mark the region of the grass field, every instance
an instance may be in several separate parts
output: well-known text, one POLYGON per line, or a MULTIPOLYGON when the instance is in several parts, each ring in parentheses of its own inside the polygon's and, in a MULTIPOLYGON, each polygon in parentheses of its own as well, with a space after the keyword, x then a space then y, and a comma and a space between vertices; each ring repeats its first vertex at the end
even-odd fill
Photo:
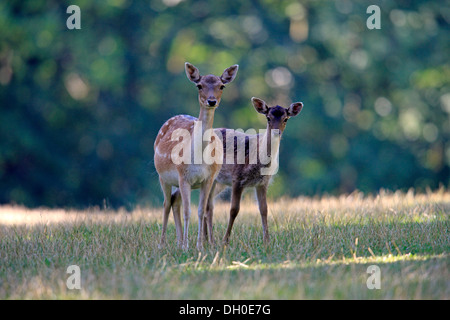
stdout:
POLYGON ((31 210, 16 206, 0 206, 0 299, 450 299, 449 257, 450 247, 450 193, 442 189, 433 193, 422 194, 381 192, 377 196, 365 197, 358 193, 337 197, 282 199, 269 203, 269 227, 271 239, 267 247, 263 246, 261 224, 256 204, 251 197, 244 199, 228 247, 220 246, 227 224, 228 202, 216 205, 214 233, 217 245, 207 245, 201 254, 195 248, 197 226, 196 209, 192 210, 190 234, 190 249, 185 252, 177 248, 172 216, 169 222, 166 248, 158 249, 161 228, 162 210, 158 208, 139 208, 131 212, 94 208, 84 211, 37 209, 31 210), (69 290, 65 284, 70 275, 66 272, 69 265, 79 265, 81 273, 81 290, 69 290), (379 266, 381 288, 369 290, 366 283, 370 275, 367 270, 370 265, 379 266))

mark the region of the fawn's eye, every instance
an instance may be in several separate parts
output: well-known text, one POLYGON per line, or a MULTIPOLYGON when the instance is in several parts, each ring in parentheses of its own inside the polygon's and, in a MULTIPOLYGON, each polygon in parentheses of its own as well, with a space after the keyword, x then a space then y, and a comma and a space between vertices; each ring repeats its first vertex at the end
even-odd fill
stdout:
POLYGON ((220 85, 220 90, 222 90, 226 87, 223 85, 221 87, 220 85))
POLYGON ((202 85, 198 84, 197 87, 200 91, 202 89, 202 85))
POLYGON ((285 123, 289 120, 288 119, 289 118, 284 119, 284 123, 285 123))

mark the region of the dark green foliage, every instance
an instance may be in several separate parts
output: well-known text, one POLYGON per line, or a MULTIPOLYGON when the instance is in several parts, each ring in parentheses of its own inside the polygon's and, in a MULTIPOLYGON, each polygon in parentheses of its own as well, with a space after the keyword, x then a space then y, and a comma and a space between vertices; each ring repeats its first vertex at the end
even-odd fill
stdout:
POLYGON ((66 24, 68 3, 56 1, 10 1, 0 3, 0 203, 17 203, 29 206, 80 206, 97 205, 133 207, 138 204, 161 204, 162 195, 152 161, 154 139, 162 123, 171 116, 182 113, 198 116, 198 105, 195 87, 187 80, 183 70, 185 60, 195 64, 201 72, 219 74, 228 66, 237 63, 240 67, 236 81, 225 88, 221 107, 216 111, 215 126, 248 129, 265 127, 265 119, 252 110, 250 99, 253 95, 286 107, 293 101, 303 101, 305 106, 300 117, 289 122, 281 147, 279 173, 271 189, 272 196, 350 192, 356 189, 372 193, 381 188, 404 189, 412 187, 422 190, 449 184, 450 146, 449 142, 450 122, 449 6, 439 1, 411 1, 381 2, 381 30, 366 29, 367 3, 352 1, 272 1, 173 1, 163 0, 141 1, 114 0, 108 1, 73 1, 81 10, 81 30, 68 30, 66 24))

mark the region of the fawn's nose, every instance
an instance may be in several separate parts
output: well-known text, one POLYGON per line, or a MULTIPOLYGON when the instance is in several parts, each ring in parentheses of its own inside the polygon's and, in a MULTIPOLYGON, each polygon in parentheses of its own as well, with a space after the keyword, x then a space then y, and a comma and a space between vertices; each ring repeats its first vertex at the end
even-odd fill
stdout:
POLYGON ((216 105, 217 101, 215 100, 208 99, 207 101, 208 105, 212 107, 216 105))

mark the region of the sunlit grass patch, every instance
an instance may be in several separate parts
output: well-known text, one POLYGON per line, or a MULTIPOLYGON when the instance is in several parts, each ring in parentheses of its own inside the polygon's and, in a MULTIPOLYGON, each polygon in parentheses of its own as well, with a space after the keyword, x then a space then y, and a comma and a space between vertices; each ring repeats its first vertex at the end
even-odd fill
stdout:
POLYGON ((94 208, 85 211, 40 209, 30 210, 19 207, 0 207, 0 298, 5 299, 117 299, 383 299, 449 299, 449 222, 450 194, 442 190, 437 192, 421 195, 381 192, 378 196, 369 197, 356 193, 348 196, 313 198, 281 199, 270 204, 269 227, 271 238, 267 246, 263 246, 261 224, 257 206, 251 198, 244 199, 228 247, 220 244, 227 225, 229 203, 220 203, 216 206, 214 231, 216 245, 207 245, 201 253, 195 249, 197 217, 192 214, 190 233, 190 250, 184 251, 177 247, 173 219, 169 222, 166 247, 158 248, 161 231, 162 210, 158 208, 137 208, 132 213, 94 208), (68 265, 79 265, 81 272, 81 290, 69 290, 65 284, 68 276, 66 272, 68 265), (369 290, 366 283, 369 276, 366 269, 371 265, 379 266, 381 274, 381 289, 369 290))

